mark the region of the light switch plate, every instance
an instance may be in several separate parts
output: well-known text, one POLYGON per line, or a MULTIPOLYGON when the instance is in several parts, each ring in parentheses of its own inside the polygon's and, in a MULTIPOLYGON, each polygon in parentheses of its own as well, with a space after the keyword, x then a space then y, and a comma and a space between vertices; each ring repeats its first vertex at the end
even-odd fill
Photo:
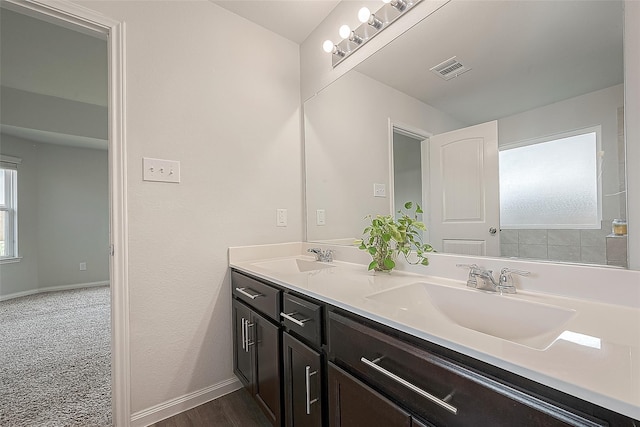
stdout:
POLYGON ((326 223, 326 217, 325 210, 323 209, 317 209, 316 212, 316 225, 320 226, 324 226, 326 223))
POLYGON ((374 184, 374 197, 386 197, 386 191, 385 184, 374 184))
POLYGON ((149 158, 144 157, 143 160, 143 180, 148 181, 178 183, 180 182, 180 162, 178 161, 149 158))

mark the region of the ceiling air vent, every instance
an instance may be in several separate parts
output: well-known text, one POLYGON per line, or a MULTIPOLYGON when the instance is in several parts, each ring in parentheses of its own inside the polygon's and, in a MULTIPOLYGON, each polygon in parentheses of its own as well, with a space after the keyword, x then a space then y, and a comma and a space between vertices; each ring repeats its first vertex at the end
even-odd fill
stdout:
POLYGON ((431 68, 430 70, 445 80, 449 80, 462 74, 472 69, 463 65, 455 56, 431 68))

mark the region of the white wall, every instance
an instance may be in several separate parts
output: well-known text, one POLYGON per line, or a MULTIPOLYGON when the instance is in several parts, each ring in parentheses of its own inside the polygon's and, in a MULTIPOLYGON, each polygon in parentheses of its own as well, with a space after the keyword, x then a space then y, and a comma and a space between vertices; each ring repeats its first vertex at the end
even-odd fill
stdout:
POLYGON ((462 124, 436 109, 355 71, 351 71, 305 103, 305 139, 307 214, 307 237, 308 241, 337 239, 347 237, 360 238, 366 223, 364 219, 366 215, 389 214, 391 209, 389 198, 373 197, 373 183, 384 184, 390 195, 390 165, 389 120, 434 134, 460 128, 462 124), (326 225, 317 227, 315 217, 317 209, 324 209, 326 213, 326 225))
POLYGON ((128 164, 128 193, 131 395, 132 412, 137 413, 232 378, 231 299, 227 257, 228 246, 302 240, 302 210, 299 46, 207 1, 91 1, 80 4, 126 24, 126 152, 128 164), (181 184, 142 182, 142 160, 144 156, 181 161, 181 184), (276 227, 276 208, 288 208, 288 227, 276 227))
POLYGON ((1 264, 1 276, 0 297, 45 290, 52 287, 88 284, 109 281, 108 236, 108 172, 107 151, 38 143, 8 135, 2 134, 0 150, 2 154, 20 157, 22 161, 18 168, 18 216, 19 256, 23 258, 17 263, 1 264), (79 262, 87 262, 87 271, 79 271, 79 262))

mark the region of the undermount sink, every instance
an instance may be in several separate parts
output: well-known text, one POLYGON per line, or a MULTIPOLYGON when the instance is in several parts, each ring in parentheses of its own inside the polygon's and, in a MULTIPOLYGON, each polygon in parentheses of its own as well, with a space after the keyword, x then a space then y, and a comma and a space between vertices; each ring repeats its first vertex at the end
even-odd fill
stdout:
POLYGON ((413 284, 370 295, 366 298, 406 311, 417 313, 423 313, 428 310, 437 310, 449 320, 462 327, 541 350, 545 349, 562 333, 564 325, 576 314, 576 310, 520 299, 516 296, 509 296, 479 291, 474 289, 452 287, 423 282, 413 284))
POLYGON ((279 273, 301 273, 321 270, 329 268, 333 268, 336 266, 329 264, 297 258, 284 258, 281 259, 259 262, 252 265, 279 273))

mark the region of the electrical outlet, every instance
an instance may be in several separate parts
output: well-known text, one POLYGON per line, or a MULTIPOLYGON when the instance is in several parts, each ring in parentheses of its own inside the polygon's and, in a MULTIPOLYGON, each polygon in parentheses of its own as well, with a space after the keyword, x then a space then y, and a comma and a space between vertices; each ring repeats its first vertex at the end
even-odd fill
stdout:
POLYGON ((286 227, 287 225, 287 209, 277 209, 277 224, 275 224, 279 227, 286 227))
POLYGON ((150 158, 143 158, 143 180, 148 181, 178 183, 180 182, 180 162, 178 161, 166 160, 150 158))
POLYGON ((81 262, 79 265, 79 270, 81 271, 85 271, 87 270, 87 266, 86 262, 81 262))
POLYGON ((320 226, 324 226, 326 223, 326 219, 325 210, 323 209, 318 209, 316 212, 316 225, 320 226))
POLYGON ((386 197, 386 191, 385 184, 374 184, 374 197, 386 197))

